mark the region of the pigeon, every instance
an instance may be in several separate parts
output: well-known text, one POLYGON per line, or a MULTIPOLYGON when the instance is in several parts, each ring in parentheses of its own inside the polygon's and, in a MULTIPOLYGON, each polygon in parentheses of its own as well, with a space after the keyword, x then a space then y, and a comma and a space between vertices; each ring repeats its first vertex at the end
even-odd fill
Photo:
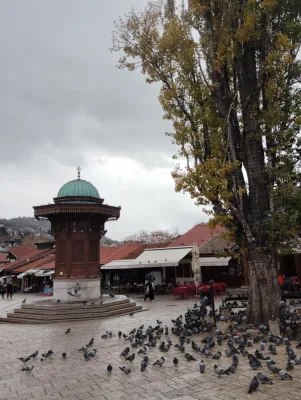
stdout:
POLYGON ((91 338, 89 342, 89 343, 85 346, 90 347, 92 346, 94 342, 94 338, 91 338))
POLYGON ((121 338, 122 334, 122 332, 120 330, 118 333, 119 340, 121 338))
POLYGON ((107 339, 109 335, 108 336, 108 332, 107 332, 100 337, 103 339, 107 339))
POLYGON ((200 373, 205 373, 205 364, 203 360, 201 360, 199 365, 200 373))
POLYGON ((125 366, 121 367, 118 368, 125 373, 126 374, 127 374, 131 373, 131 369, 125 366))
POLYGON ((269 357, 264 357, 262 353, 263 352, 261 352, 258 350, 256 350, 255 353, 255 357, 259 360, 268 360, 271 358, 269 357))
POLYGON ((135 358, 135 353, 132 354, 124 359, 126 360, 127 361, 133 362, 135 358))
POLYGON ((25 304, 26 302, 26 297, 22 302, 22 304, 25 304))
POLYGON ((276 346, 272 344, 271 344, 268 349, 273 355, 277 355, 276 346))
POLYGON ((221 352, 219 351, 213 355, 212 359, 217 360, 219 360, 221 356, 221 352))
POLYGON ((189 353, 185 353, 185 359, 188 361, 196 361, 196 359, 191 355, 189 353))
POLYGON ((257 374, 257 378, 258 378, 260 383, 263 384, 268 384, 272 385, 273 384, 273 380, 272 379, 268 377, 264 374, 260 372, 258 373, 257 374))
POLYGON ((62 353, 63 360, 64 359, 66 359, 66 352, 62 353))
POLYGON ((179 362, 178 358, 174 357, 173 359, 173 363, 175 367, 177 367, 179 363, 179 362))
POLYGON ((146 346, 143 346, 143 348, 139 350, 137 354, 142 354, 146 353, 147 349, 146 346))
POLYGON ((50 350, 46 353, 42 354, 42 357, 46 358, 50 357, 53 353, 53 352, 54 351, 50 350))
POLYGON ((161 325, 162 323, 162 321, 160 321, 157 319, 156 321, 158 325, 161 325))
POLYGON ((30 359, 30 357, 19 357, 21 358, 17 358, 24 363, 28 362, 30 359))
POLYGON ((82 351, 86 352, 89 346, 85 345, 85 346, 78 350, 78 351, 82 351))
POLYGON ((286 371, 282 370, 280 370, 278 371, 278 375, 281 379, 282 380, 291 380, 293 379, 291 375, 289 375, 286 371))
POLYGON ((165 359, 166 358, 162 357, 154 363, 153 366, 158 366, 162 367, 163 363, 164 365, 165 359))
POLYGON ((129 316, 133 317, 134 316, 134 312, 130 313, 129 312, 129 316))
POLYGON ((90 360, 90 357, 88 353, 86 352, 85 351, 84 356, 85 360, 88 361, 90 360))
POLYGON ((131 348, 127 347, 122 351, 121 356, 123 357, 125 357, 129 354, 130 350, 130 349, 131 348))
POLYGON ((238 361, 239 363, 238 357, 235 355, 233 355, 232 358, 232 364, 237 367, 238 365, 238 361))
POLYGON ((146 360, 143 359, 141 363, 141 372, 145 371, 147 367, 148 364, 146 360))
POLYGON ((258 389, 259 385, 259 380, 256 375, 255 377, 254 375, 254 377, 251 382, 249 386, 249 388, 248 393, 250 394, 254 392, 258 389))
POLYGON ((89 357, 94 357, 96 355, 97 351, 96 349, 93 349, 93 351, 88 353, 89 357))
POLYGON ((36 358, 39 352, 37 351, 36 351, 27 357, 31 358, 36 358))
POLYGON ((59 299, 58 298, 57 303, 61 303, 61 300, 59 299))
POLYGON ((68 328, 65 333, 66 335, 70 333, 71 329, 72 328, 68 328))
POLYGON ((253 370, 255 370, 259 368, 260 366, 254 359, 250 359, 249 362, 249 364, 253 370))
POLYGON ((220 367, 219 367, 216 365, 214 365, 214 372, 219 376, 217 377, 221 377, 221 375, 229 375, 229 373, 228 369, 224 369, 220 367))
POLYGON ((111 373, 113 368, 111 364, 108 364, 107 368, 107 372, 110 373, 111 373))
POLYGON ((278 374, 279 370, 272 362, 268 362, 267 365, 268 368, 272 374, 278 374))
POLYGON ((31 372, 34 368, 34 366, 29 367, 27 366, 23 366, 21 371, 31 372))
POLYGON ((232 364, 228 369, 229 372, 234 373, 236 372, 237 366, 234 364, 232 364))

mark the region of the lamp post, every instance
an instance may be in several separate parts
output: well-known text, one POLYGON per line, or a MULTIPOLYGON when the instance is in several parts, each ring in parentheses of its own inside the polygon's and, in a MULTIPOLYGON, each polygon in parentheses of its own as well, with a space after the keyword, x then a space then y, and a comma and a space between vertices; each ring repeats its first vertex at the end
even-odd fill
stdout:
POLYGON ((216 325, 216 318, 215 309, 214 298, 213 285, 214 281, 211 279, 209 282, 210 286, 210 290, 211 304, 213 313, 214 325, 216 325))

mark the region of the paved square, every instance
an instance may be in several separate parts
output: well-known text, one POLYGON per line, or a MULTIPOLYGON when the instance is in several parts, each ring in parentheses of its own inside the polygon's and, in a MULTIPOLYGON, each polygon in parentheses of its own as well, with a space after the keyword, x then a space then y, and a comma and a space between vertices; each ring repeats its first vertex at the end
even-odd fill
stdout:
MULTIPOLYGON (((279 399, 298 400, 301 396, 301 366, 297 366, 290 372, 294 381, 282 381, 276 376, 273 385, 261 385, 256 393, 247 394, 249 383, 256 373, 250 368, 247 358, 240 356, 236 374, 219 378, 214 374, 213 366, 216 362, 209 357, 205 362, 207 371, 203 374, 199 373, 199 360, 205 358, 193 352, 190 345, 186 345, 187 351, 195 356, 198 361, 187 362, 177 348, 172 347, 168 353, 161 353, 157 347, 149 351, 149 364, 146 372, 140 372, 141 355, 137 355, 133 363, 125 361, 120 357, 120 353, 129 343, 123 339, 119 339, 117 334, 119 330, 128 334, 130 330, 143 324, 155 326, 157 317, 171 328, 171 319, 185 313, 188 305, 192 305, 193 301, 175 301, 166 296, 162 296, 153 303, 147 303, 149 310, 133 315, 103 320, 56 324, 52 325, 34 325, 0 324, 0 400, 16 399, 20 400, 31 399, 49 400, 54 399, 136 400, 140 399, 157 400, 188 400, 201 399, 212 400, 279 399), (83 354, 77 350, 87 343, 94 336, 94 348, 98 349, 97 356, 85 362, 83 354), (21 371, 22 362, 17 359, 30 354, 39 349, 39 356, 27 364, 36 366, 31 373, 21 371), (55 354, 50 358, 40 362, 40 355, 51 349, 55 354), (162 367, 153 367, 152 363, 163 355, 166 361, 162 367), (118 367, 123 365, 130 366, 132 373, 126 376, 118 367), (114 336, 110 339, 100 338, 106 330, 112 330, 114 336), (172 360, 175 355, 180 361, 178 367, 174 367, 172 360), (109 362, 113 365, 113 372, 109 375, 106 369, 109 362), (69 326, 71 330, 70 336, 63 334, 69 326), (68 353, 65 361, 60 354, 64 352, 68 353)), ((17 295, 12 302, 0 299, 0 314, 20 304, 25 296, 17 295)), ((284 346, 278 346, 277 351, 278 355, 273 357, 278 368, 285 368, 287 359, 284 346)), ((223 356, 217 365, 228 366, 232 363, 224 354, 225 344, 221 348, 223 356)), ((204 335, 196 335, 193 340, 199 345, 204 335)), ((254 354, 259 345, 254 345, 249 350, 254 354)), ((264 366, 262 371, 271 377, 268 369, 264 366)), ((177 337, 171 334, 174 345, 178 341, 177 337)), ((36 299, 28 296, 28 302, 36 299)), ((301 355, 301 350, 296 350, 296 354, 301 355)), ((217 351, 217 345, 213 352, 217 351)))

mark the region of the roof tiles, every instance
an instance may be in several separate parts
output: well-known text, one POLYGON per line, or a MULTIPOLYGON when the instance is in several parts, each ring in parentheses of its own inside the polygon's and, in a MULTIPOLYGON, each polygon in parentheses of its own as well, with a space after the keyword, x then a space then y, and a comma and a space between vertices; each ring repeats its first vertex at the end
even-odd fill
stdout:
POLYGON ((8 248, 9 253, 10 253, 17 259, 19 259, 28 255, 36 250, 36 248, 34 245, 28 244, 21 244, 17 246, 19 247, 12 247, 8 248))
POLYGON ((202 223, 196 225, 191 229, 168 245, 168 247, 187 246, 192 246, 195 242, 199 248, 203 245, 214 236, 223 229, 221 226, 218 226, 212 231, 208 224, 202 223))
POLYGON ((123 259, 136 250, 142 245, 139 244, 133 244, 129 245, 126 245, 118 247, 101 247, 100 250, 100 263, 101 265, 106 264, 112 261, 119 260, 123 259))

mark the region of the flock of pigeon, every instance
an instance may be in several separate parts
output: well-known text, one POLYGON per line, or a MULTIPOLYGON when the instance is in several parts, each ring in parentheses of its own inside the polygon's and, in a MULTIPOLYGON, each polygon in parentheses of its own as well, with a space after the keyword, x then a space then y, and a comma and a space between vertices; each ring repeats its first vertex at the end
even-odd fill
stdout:
MULTIPOLYGON (((245 323, 245 312, 231 313, 231 323, 228 334, 224 334, 219 330, 213 331, 213 325, 205 318, 208 304, 204 300, 199 308, 196 303, 192 309, 188 309, 184 317, 181 315, 175 319, 171 319, 172 325, 171 330, 167 325, 163 326, 162 321, 157 320, 155 326, 149 326, 145 329, 143 325, 133 329, 127 334, 118 331, 118 339, 129 343, 119 355, 126 363, 118 368, 126 375, 131 373, 130 365, 136 360, 136 355, 141 357, 141 372, 146 371, 149 366, 149 355, 154 347, 164 354, 168 353, 172 347, 179 352, 179 356, 172 359, 173 364, 176 369, 181 361, 180 357, 189 362, 196 362, 199 358, 199 370, 202 375, 206 372, 206 364, 204 359, 215 359, 214 371, 218 378, 236 373, 239 363, 239 356, 248 358, 250 368, 257 372, 249 385, 248 393, 254 393, 261 384, 273 385, 273 381, 268 375, 262 372, 263 366, 274 376, 278 376, 282 380, 293 380, 292 376, 288 373, 301 363, 301 357, 296 354, 291 343, 292 337, 276 337, 271 334, 268 327, 263 325, 259 326, 257 335, 252 338, 247 330, 254 327, 245 323), (279 368, 272 357, 277 355, 277 346, 285 346, 288 359, 285 368, 279 368), (227 360, 231 360, 231 364, 226 367, 218 365, 218 361, 225 356, 227 360), (192 339, 194 335, 200 337, 200 332, 204 337, 199 345, 192 339), (177 342, 174 344, 170 334, 177 337, 177 342), (223 356, 221 349, 223 344, 227 345, 223 356), (269 354, 262 354, 266 349, 269 354)), ((78 350, 83 353, 85 362, 96 356, 97 350, 91 349, 94 343, 94 337, 87 344, 78 350)), ((26 357, 19 358, 23 363, 22 371, 30 372, 34 369, 34 365, 28 366, 27 363, 38 356, 38 350, 32 354, 26 357)), ((154 367, 162 367, 167 359, 163 356, 150 364, 154 367)), ((41 361, 51 358, 54 354, 51 349, 42 354, 41 361)), ((114 337, 112 331, 107 331, 100 337, 104 340, 114 337)), ((113 367, 110 363, 107 367, 108 374, 112 373, 113 367)), ((70 328, 65 332, 66 336, 72 332, 70 328)), ((67 354, 62 352, 62 358, 66 360, 67 354)), ((301 341, 296 347, 301 349, 301 341)))

